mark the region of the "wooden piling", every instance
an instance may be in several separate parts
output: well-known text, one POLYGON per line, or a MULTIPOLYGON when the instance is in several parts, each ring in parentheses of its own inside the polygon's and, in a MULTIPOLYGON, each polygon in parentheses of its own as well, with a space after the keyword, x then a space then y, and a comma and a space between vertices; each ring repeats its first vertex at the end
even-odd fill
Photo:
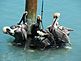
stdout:
POLYGON ((36 20, 37 8, 37 0, 26 0, 25 7, 25 11, 28 11, 27 21, 28 25, 28 33, 31 34, 31 25, 33 22, 34 24, 36 20))
POLYGON ((25 11, 29 11, 28 12, 27 20, 28 19, 32 22, 30 23, 34 23, 36 20, 36 16, 37 12, 36 14, 37 10, 37 0, 26 0, 26 2, 25 11))

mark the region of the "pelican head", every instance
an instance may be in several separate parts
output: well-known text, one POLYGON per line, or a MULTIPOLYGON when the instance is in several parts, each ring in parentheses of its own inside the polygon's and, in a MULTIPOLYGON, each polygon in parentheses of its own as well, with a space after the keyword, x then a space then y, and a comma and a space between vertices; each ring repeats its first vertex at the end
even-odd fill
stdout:
POLYGON ((10 30, 11 28, 9 26, 5 26, 4 28, 3 26, 3 33, 7 34, 10 30))
POLYGON ((56 12, 58 13, 54 13, 53 16, 53 18, 59 18, 60 17, 60 13, 56 12))

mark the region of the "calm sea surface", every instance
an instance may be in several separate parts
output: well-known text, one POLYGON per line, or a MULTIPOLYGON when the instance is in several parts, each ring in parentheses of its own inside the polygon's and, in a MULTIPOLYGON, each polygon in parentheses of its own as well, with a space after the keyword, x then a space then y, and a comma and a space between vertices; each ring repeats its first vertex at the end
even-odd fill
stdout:
MULTIPOLYGON (((73 29, 75 30, 71 33, 70 38, 72 45, 72 49, 51 49, 43 51, 35 50, 27 49, 29 50, 24 51, 23 48, 19 48, 19 47, 12 46, 10 42, 14 40, 14 38, 8 35, 3 34, 2 29, 5 26, 10 26, 16 24, 20 19, 23 13, 25 8, 24 9, 25 5, 25 0, 0 0, 0 61, 81 61, 81 0, 44 0, 44 10, 43 23, 45 28, 52 23, 52 16, 54 12, 60 12, 61 14, 60 20, 59 21, 61 25, 72 28, 73 29)), ((41 0, 38 0, 38 9, 37 14, 40 15, 41 11, 41 0)))

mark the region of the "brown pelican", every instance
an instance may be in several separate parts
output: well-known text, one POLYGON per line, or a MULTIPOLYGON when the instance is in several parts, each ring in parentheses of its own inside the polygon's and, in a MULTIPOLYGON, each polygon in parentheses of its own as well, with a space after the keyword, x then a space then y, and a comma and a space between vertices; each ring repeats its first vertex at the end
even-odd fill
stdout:
POLYGON ((27 39, 27 25, 26 24, 22 24, 20 25, 14 25, 10 27, 9 26, 5 26, 3 29, 3 33, 13 36, 15 38, 14 42, 20 44, 18 43, 23 44, 24 44, 27 39))

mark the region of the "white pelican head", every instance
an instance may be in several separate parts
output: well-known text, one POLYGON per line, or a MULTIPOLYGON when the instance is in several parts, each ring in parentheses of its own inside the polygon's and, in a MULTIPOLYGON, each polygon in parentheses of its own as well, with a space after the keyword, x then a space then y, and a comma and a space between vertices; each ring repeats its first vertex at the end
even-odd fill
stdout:
POLYGON ((56 12, 58 13, 54 13, 53 16, 53 18, 59 18, 60 17, 60 13, 56 12))
POLYGON ((3 33, 7 34, 7 29, 9 32, 11 28, 9 26, 5 26, 4 28, 3 26, 3 33))

